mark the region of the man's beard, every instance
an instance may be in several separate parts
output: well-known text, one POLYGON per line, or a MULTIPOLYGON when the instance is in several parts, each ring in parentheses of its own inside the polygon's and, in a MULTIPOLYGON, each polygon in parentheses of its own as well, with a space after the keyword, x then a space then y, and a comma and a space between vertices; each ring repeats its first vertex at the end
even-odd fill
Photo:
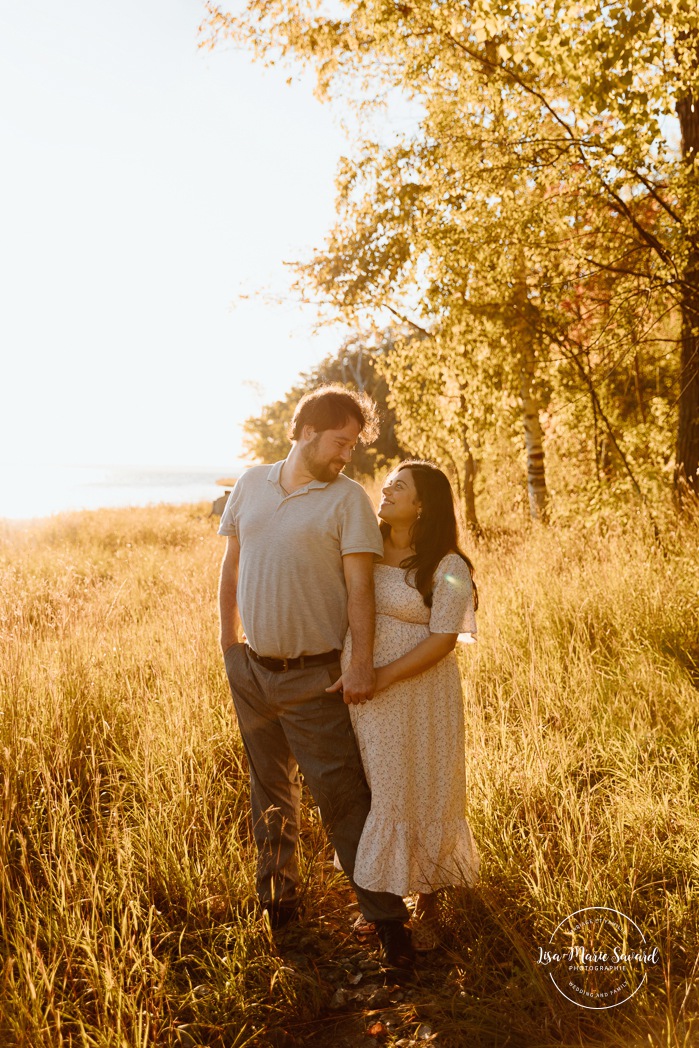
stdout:
POLYGON ((305 467, 310 474, 318 481, 327 483, 335 480, 344 467, 345 463, 338 460, 328 462, 317 458, 315 451, 321 439, 321 435, 317 434, 310 443, 302 449, 302 459, 305 467))

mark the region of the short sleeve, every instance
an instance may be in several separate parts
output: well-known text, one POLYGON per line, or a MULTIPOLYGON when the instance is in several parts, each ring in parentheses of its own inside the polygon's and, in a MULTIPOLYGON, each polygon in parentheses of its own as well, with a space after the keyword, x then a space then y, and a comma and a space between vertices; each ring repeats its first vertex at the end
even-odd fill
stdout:
POLYGON ((383 542, 376 515, 368 495, 359 484, 353 481, 349 496, 343 500, 340 524, 340 548, 342 557, 351 553, 370 552, 379 555, 383 554, 383 542))
POLYGON ((449 554, 441 560, 435 572, 434 579, 433 600, 429 624, 430 633, 476 634, 476 624, 473 597, 473 587, 468 566, 458 554, 449 554))
POLYGON ((240 481, 237 481, 228 499, 219 524, 218 534, 226 536, 238 536, 237 519, 237 505, 239 501, 239 487, 240 481))

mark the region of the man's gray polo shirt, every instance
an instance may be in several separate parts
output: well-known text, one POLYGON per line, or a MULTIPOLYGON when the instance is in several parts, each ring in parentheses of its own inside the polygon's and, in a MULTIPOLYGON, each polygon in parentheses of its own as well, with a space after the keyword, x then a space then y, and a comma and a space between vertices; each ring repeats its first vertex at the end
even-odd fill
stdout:
POLYGON ((238 479, 221 519, 219 534, 237 536, 241 546, 237 597, 242 626, 251 647, 262 656, 289 658, 342 648, 347 628, 347 595, 341 558, 349 553, 367 552, 382 555, 383 543, 374 511, 362 486, 341 474, 332 482, 313 481, 288 496, 279 484, 283 462, 251 468, 238 479))

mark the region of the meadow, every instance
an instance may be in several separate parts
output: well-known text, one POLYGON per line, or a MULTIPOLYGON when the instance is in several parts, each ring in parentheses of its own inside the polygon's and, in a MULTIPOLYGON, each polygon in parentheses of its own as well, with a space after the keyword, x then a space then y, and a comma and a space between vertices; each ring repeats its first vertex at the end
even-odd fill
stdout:
POLYGON ((545 528, 526 524, 495 534, 472 549, 481 597, 478 643, 461 649, 467 716, 468 816, 482 855, 481 881, 476 892, 447 894, 441 911, 444 950, 427 961, 415 986, 382 990, 368 947, 360 950, 350 935, 351 895, 337 872, 311 802, 304 807, 303 857, 307 915, 298 927, 275 940, 256 915, 245 764, 218 649, 215 591, 223 541, 205 505, 87 512, 0 528, 0 922, 0 1047, 7 1048, 144 1048, 148 1046, 257 1046, 416 1044, 451 1046, 683 1046, 699 1045, 699 847, 699 528, 663 523, 661 549, 643 520, 630 512, 545 528), (635 997, 616 1008, 587 1010, 565 1000, 537 962, 538 950, 565 916, 587 906, 615 907, 637 923, 660 957, 635 997))

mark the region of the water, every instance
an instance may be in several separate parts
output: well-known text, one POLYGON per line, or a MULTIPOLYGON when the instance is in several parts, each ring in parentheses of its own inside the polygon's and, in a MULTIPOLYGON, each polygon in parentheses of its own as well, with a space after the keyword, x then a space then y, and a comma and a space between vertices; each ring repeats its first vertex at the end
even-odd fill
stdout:
POLYGON ((149 468, 106 466, 37 466, 0 464, 0 518, 25 519, 48 516, 57 512, 114 507, 139 506, 162 503, 179 504, 212 501, 224 493, 225 488, 215 482, 219 479, 240 476, 247 464, 234 459, 225 467, 203 469, 149 468))

